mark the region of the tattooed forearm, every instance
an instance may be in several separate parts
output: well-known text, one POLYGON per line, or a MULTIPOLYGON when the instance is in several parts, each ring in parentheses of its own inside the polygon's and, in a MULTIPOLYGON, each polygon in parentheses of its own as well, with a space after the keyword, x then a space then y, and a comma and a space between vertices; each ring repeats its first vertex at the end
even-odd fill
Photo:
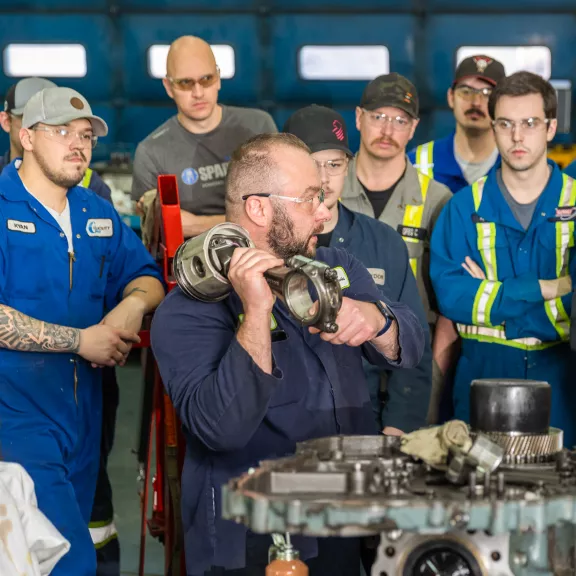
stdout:
POLYGON ((43 352, 69 352, 76 353, 80 345, 80 330, 73 328, 43 322, 21 313, 7 306, 0 305, 0 347, 20 351, 43 352))

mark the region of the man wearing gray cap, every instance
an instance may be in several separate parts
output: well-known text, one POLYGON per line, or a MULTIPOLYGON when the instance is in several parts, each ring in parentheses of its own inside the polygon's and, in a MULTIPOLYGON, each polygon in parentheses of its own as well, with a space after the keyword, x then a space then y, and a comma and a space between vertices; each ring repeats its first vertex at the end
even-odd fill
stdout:
MULTIPOLYGON (((102 372, 103 414, 101 452, 101 462, 91 519, 90 530, 97 553, 98 567, 98 576, 112 576, 120 573, 120 552, 116 529, 113 520, 114 513, 111 486, 107 471, 108 457, 111 451, 114 439, 117 409, 119 400, 119 390, 114 367, 105 367, 102 372)), ((10 137, 10 148, 0 160, 0 173, 10 162, 22 157, 23 149, 19 134, 22 124, 22 117, 25 105, 32 96, 45 88, 55 88, 56 84, 44 78, 31 77, 22 79, 11 87, 5 95, 4 111, 0 113, 0 124, 10 137)), ((112 204, 111 190, 98 174, 88 167, 80 184, 112 204)))
MULTIPOLYGON (((22 157, 23 150, 19 136, 19 132, 22 125, 22 116, 25 105, 32 96, 45 88, 53 88, 57 85, 48 79, 32 77, 23 79, 10 87, 5 97, 3 111, 0 111, 0 125, 5 132, 9 134, 10 142, 10 148, 0 159, 0 174, 4 167, 14 160, 22 157)), ((110 189, 98 174, 88 167, 80 184, 85 187, 89 188, 104 199, 112 202, 110 189)))
POLYGON ((140 341, 137 335, 143 316, 155 308, 164 295, 160 271, 136 235, 124 225, 112 205, 80 185, 98 138, 107 134, 106 122, 94 115, 86 99, 73 89, 46 88, 33 95, 25 106, 19 135, 24 155, 7 166, 0 176, 0 321, 0 442, 3 460, 21 463, 34 480, 39 507, 72 546, 51 573, 55 576, 95 576, 96 558, 88 527, 99 466, 102 408, 101 367, 123 365, 133 343, 140 341))

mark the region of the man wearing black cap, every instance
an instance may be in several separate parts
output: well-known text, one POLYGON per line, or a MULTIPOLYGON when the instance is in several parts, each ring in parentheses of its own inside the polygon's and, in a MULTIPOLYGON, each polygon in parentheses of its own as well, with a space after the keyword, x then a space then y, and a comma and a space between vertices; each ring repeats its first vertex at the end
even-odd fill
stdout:
MULTIPOLYGON (((394 300, 404 303, 416 313, 427 333, 427 320, 410 267, 406 246, 399 235, 389 226, 370 217, 353 212, 338 201, 342 192, 352 154, 348 145, 347 127, 341 115, 332 109, 321 106, 312 105, 295 112, 286 122, 283 131, 297 136, 309 147, 319 169, 325 196, 325 204, 331 214, 331 219, 324 223, 323 233, 318 235, 318 246, 344 248, 364 264, 381 290, 394 300)), ((378 425, 387 434, 398 434, 415 430, 425 425, 431 384, 431 350, 429 337, 427 339, 423 357, 417 368, 401 371, 384 371, 365 362, 364 368, 378 425), (380 397, 381 380, 386 383, 386 401, 382 403, 380 397)))
POLYGON ((454 112, 456 123, 456 131, 447 137, 421 145, 409 153, 410 160, 418 169, 432 178, 447 185, 454 193, 476 181, 487 174, 498 158, 498 153, 488 111, 488 99, 495 85, 506 76, 504 66, 498 61, 484 55, 478 55, 464 59, 457 67, 454 80, 447 94, 448 104, 454 112))
MULTIPOLYGON (((412 268, 424 306, 429 325, 433 328, 437 321, 434 302, 434 296, 429 278, 429 242, 433 227, 441 210, 452 195, 447 188, 414 168, 406 157, 406 146, 413 136, 419 121, 419 103, 416 88, 408 79, 396 73, 392 73, 378 77, 368 84, 363 93, 360 105, 356 110, 356 124, 361 136, 360 150, 350 163, 341 202, 348 208, 385 222, 400 233, 406 244, 412 268)), ((441 379, 439 375, 433 388, 429 419, 432 424, 436 419, 437 396, 441 388, 441 379)))

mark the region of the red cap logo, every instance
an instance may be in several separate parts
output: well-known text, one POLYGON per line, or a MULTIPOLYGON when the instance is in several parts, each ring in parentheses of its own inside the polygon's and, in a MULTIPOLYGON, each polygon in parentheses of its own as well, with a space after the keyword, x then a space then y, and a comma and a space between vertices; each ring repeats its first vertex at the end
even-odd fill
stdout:
POLYGON ((487 57, 479 56, 473 58, 474 61, 477 67, 478 72, 483 73, 486 69, 490 63, 492 63, 493 60, 487 57))
POLYGON ((345 137, 343 127, 340 121, 334 119, 333 124, 333 128, 332 132, 334 133, 336 137, 339 141, 343 141, 345 137))

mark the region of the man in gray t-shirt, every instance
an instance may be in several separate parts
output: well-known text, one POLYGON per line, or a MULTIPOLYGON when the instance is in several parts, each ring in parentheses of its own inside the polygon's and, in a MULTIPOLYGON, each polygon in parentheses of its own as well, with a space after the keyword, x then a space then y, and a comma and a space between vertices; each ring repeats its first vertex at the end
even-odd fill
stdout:
POLYGON ((173 174, 177 177, 184 235, 188 237, 197 235, 217 224, 224 221, 225 179, 228 162, 233 151, 253 135, 278 131, 269 113, 258 110, 221 105, 216 102, 221 83, 218 69, 210 45, 198 38, 186 36, 178 39, 171 45, 167 61, 167 76, 163 80, 164 87, 177 106, 178 113, 163 124, 138 145, 135 156, 133 174, 132 197, 144 211, 143 194, 156 188, 158 174, 173 174))

